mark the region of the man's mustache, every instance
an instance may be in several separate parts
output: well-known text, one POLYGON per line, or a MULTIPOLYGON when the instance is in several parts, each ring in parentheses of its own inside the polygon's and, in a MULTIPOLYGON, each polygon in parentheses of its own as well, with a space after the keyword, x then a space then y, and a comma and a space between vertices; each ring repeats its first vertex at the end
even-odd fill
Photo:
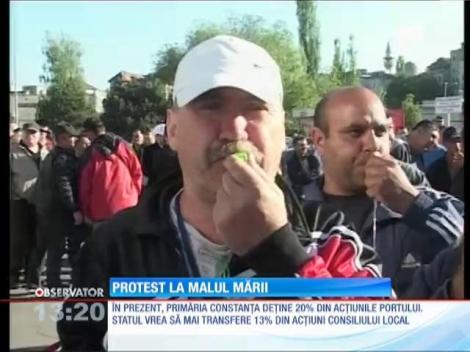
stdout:
POLYGON ((225 158, 228 156, 240 151, 244 151, 255 156, 255 159, 259 165, 262 160, 261 154, 257 148, 251 143, 247 141, 236 141, 234 142, 230 142, 217 145, 212 148, 209 153, 208 159, 210 164, 225 158))

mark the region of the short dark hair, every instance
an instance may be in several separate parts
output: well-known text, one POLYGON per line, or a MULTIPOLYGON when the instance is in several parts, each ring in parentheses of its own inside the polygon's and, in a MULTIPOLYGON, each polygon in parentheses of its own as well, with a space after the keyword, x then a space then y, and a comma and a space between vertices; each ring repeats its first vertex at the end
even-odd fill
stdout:
POLYGON ((318 128, 326 134, 328 133, 328 125, 326 117, 326 106, 330 98, 331 94, 331 92, 327 94, 317 103, 317 104, 314 111, 314 118, 313 116, 314 123, 314 127, 318 128))
POLYGON ((425 119, 424 119, 415 124, 413 128, 412 127, 412 131, 416 131, 419 130, 423 132, 431 132, 437 130, 437 128, 431 120, 425 119))
POLYGON ((102 121, 98 118, 89 118, 84 121, 83 126, 83 131, 90 131, 96 133, 101 133, 106 131, 105 127, 102 121))
POLYGON ((293 145, 296 146, 298 143, 299 142, 303 140, 304 140, 308 139, 304 136, 302 135, 298 135, 294 137, 293 141, 293 145))
POLYGON ((142 128, 141 131, 144 135, 145 134, 151 133, 151 128, 147 126, 146 126, 142 128))

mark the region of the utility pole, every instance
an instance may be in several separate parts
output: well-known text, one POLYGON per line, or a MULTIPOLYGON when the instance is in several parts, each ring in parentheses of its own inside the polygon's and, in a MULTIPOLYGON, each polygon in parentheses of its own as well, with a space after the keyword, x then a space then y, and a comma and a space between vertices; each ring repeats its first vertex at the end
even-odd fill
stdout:
MULTIPOLYGON (((451 118, 450 119, 450 114, 448 111, 446 118, 446 126, 448 127, 450 126, 450 122, 451 118)), ((444 97, 447 97, 447 90, 448 82, 444 82, 444 97)))

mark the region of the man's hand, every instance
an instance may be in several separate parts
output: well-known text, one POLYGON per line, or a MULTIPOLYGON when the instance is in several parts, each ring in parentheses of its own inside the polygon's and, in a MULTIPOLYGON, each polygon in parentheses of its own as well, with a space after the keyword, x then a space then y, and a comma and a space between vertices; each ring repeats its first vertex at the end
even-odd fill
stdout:
POLYGON ((368 160, 365 169, 365 184, 367 188, 367 193, 369 197, 374 198, 388 206, 391 209, 401 214, 405 214, 419 193, 417 189, 412 186, 404 172, 397 161, 393 157, 380 154, 379 152, 374 152, 368 160))
POLYGON ((217 232, 222 235, 226 243, 236 255, 243 255, 259 244, 268 236, 288 223, 283 192, 258 164, 250 154, 248 162, 238 160, 232 155, 225 158, 224 165, 227 170, 222 179, 222 186, 218 191, 213 213, 213 217, 217 232))
POLYGON ((83 216, 81 212, 80 211, 76 211, 73 213, 74 221, 74 225, 81 225, 83 222, 83 216))

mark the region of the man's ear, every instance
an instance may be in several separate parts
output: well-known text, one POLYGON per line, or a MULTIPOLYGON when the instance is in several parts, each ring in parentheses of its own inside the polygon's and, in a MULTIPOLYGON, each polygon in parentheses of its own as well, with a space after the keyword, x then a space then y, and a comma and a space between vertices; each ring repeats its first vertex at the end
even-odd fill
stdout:
POLYGON ((321 154, 319 155, 324 155, 324 145, 326 137, 324 132, 320 129, 317 127, 313 127, 310 132, 310 136, 315 146, 315 149, 321 154))
POLYGON ((166 128, 167 132, 167 140, 170 147, 173 151, 177 152, 177 117, 174 110, 171 108, 167 110, 166 128))

